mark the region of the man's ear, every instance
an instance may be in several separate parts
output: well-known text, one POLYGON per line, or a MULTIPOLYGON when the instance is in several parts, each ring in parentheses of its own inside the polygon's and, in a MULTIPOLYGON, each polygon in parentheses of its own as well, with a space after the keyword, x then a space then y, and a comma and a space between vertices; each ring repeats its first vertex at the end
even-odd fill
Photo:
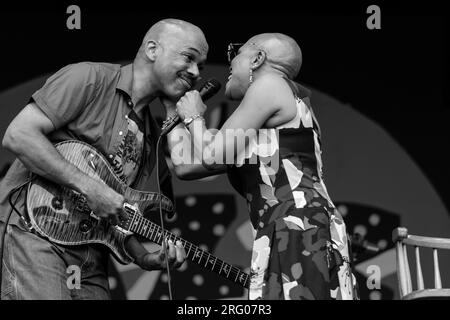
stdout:
POLYGON ((153 62, 156 60, 157 54, 158 44, 156 41, 152 40, 148 40, 145 46, 145 53, 149 60, 153 62))
POLYGON ((264 62, 266 59, 266 54, 264 51, 260 50, 259 50, 256 56, 253 58, 251 67, 252 67, 253 71, 254 70, 258 69, 264 62))

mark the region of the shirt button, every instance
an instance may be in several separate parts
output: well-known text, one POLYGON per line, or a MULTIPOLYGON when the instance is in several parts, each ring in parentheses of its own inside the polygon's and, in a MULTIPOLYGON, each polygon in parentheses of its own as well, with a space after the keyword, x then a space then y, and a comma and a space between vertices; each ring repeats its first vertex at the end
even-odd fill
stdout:
POLYGON ((123 134, 123 132, 121 131, 119 131, 119 135, 122 136, 123 134))
POLYGON ((127 102, 130 107, 133 105, 132 101, 130 100, 127 102))

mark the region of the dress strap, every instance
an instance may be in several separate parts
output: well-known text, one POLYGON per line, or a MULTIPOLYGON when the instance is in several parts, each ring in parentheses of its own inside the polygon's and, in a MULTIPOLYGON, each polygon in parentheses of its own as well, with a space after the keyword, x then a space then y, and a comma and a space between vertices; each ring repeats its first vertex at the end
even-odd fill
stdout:
POLYGON ((283 80, 284 78, 288 84, 293 92, 298 98, 302 99, 311 96, 311 91, 298 83, 291 80, 286 77, 283 76, 283 80))

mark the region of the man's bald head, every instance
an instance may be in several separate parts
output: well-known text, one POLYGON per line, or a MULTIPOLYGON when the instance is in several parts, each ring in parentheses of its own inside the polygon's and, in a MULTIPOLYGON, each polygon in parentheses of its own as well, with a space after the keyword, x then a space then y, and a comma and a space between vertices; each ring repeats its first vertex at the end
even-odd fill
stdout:
POLYGON ((202 52, 201 53, 206 55, 209 48, 205 36, 200 28, 188 22, 177 19, 166 19, 159 21, 152 26, 145 35, 140 49, 138 55, 143 53, 146 45, 148 41, 152 40, 166 46, 172 46, 175 44, 180 43, 180 41, 189 42, 189 41, 197 43, 202 52))
POLYGON ((155 95, 168 97, 173 101, 177 100, 187 91, 192 89, 200 78, 200 73, 207 58, 208 46, 204 35, 200 28, 188 22, 176 19, 165 19, 156 23, 149 29, 144 38, 133 64, 136 86, 140 86, 142 91, 152 92, 155 95))
POLYGON ((300 48, 296 41, 289 36, 279 33, 265 33, 254 36, 249 41, 248 39, 247 44, 254 44, 265 51, 267 60, 272 66, 274 68, 284 73, 288 78, 292 79, 296 77, 302 65, 302 53, 300 48))

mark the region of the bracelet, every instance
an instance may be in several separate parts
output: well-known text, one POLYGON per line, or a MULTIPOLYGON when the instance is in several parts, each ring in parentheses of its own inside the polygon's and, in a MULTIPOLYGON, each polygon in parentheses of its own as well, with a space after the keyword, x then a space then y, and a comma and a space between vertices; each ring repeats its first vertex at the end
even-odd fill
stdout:
POLYGON ((188 118, 184 119, 184 121, 183 122, 186 127, 193 121, 198 118, 202 119, 204 122, 204 119, 202 115, 198 114, 194 115, 188 118))

